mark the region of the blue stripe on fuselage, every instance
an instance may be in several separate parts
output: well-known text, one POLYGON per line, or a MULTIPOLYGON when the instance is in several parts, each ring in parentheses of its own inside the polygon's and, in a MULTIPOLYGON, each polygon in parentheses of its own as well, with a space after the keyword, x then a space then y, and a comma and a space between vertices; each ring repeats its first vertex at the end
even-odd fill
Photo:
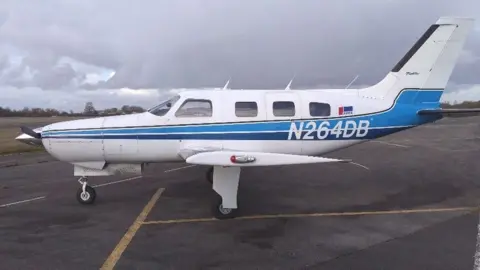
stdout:
POLYGON ((289 132, 293 130, 291 121, 280 120, 278 121, 231 123, 210 123, 194 125, 145 127, 128 127, 82 130, 54 131, 46 131, 41 135, 45 138, 75 138, 106 139, 175 140, 179 139, 192 140, 258 140, 317 139, 330 140, 353 139, 372 139, 391 134, 395 132, 437 120, 436 116, 420 116, 415 113, 420 109, 433 108, 438 108, 442 90, 404 90, 398 97, 393 107, 386 111, 367 114, 332 118, 294 120, 295 126, 298 132, 303 122, 303 130, 296 133, 289 132), (352 132, 350 136, 343 136, 345 125, 348 120, 352 126, 359 127, 360 123, 368 120, 368 133, 352 132), (329 134, 321 133, 320 128, 323 122, 328 122, 322 125, 328 125, 329 134), (342 134, 337 133, 335 127, 340 127, 342 134))
MULTIPOLYGON (((233 133, 185 133, 155 134, 136 134, 132 133, 128 134, 102 135, 69 135, 49 136, 48 138, 90 139, 127 139, 150 140, 289 140, 290 131, 279 131, 277 132, 255 132, 233 133)), ((330 133, 322 140, 338 140, 361 139, 372 139, 384 136, 403 130, 410 128, 408 127, 389 127, 391 128, 371 129, 365 135, 367 136, 357 136, 347 137, 330 133)), ((300 139, 305 138, 309 131, 302 131, 300 139)), ((320 139, 315 131, 312 138, 316 140, 320 139)), ((296 140, 295 135, 291 136, 291 140, 296 140)))

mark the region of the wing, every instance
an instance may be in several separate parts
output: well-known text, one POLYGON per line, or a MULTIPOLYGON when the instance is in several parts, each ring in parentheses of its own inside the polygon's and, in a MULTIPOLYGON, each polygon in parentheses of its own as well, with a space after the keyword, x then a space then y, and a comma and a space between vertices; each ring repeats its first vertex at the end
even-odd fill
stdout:
POLYGON ((417 114, 422 115, 437 115, 457 117, 463 117, 474 116, 478 115, 479 112, 480 114, 480 108, 474 108, 472 109, 426 109, 418 111, 417 114))
POLYGON ((229 150, 216 150, 210 151, 206 150, 191 154, 185 158, 186 162, 190 164, 217 166, 267 166, 284 165, 303 164, 316 163, 339 162, 352 162, 349 160, 345 160, 321 157, 307 156, 287 154, 258 152, 252 152, 229 150))

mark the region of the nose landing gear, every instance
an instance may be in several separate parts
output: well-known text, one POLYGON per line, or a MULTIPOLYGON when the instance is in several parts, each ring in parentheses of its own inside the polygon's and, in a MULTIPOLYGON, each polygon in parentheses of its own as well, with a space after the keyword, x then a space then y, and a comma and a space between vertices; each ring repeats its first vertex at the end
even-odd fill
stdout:
POLYGON ((77 192, 77 200, 82 204, 93 204, 95 200, 96 196, 96 193, 94 188, 88 185, 87 177, 81 177, 78 181, 81 185, 77 192))

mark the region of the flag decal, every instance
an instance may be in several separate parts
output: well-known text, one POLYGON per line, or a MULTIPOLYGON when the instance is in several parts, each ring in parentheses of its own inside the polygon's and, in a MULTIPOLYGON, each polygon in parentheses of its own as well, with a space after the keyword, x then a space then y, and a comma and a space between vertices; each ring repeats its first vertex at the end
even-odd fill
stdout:
POLYGON ((338 111, 339 113, 339 115, 348 115, 353 114, 353 106, 341 106, 338 111))

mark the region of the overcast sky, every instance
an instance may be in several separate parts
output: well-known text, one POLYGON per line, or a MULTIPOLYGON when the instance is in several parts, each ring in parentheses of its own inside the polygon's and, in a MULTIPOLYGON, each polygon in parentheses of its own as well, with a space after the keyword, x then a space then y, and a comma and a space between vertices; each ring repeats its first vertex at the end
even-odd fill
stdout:
POLYGON ((0 6, 0 105, 14 108, 33 107, 51 107, 63 110, 82 110, 86 101, 92 101, 98 109, 126 104, 150 107, 156 104, 163 92, 171 88, 222 87, 230 77, 230 88, 284 88, 295 74, 292 88, 331 87, 344 87, 358 74, 356 85, 371 85, 380 80, 406 52, 421 34, 441 16, 470 16, 478 20, 451 78, 444 100, 480 100, 480 1, 475 0, 283 0, 138 0, 2 0, 0 6))

